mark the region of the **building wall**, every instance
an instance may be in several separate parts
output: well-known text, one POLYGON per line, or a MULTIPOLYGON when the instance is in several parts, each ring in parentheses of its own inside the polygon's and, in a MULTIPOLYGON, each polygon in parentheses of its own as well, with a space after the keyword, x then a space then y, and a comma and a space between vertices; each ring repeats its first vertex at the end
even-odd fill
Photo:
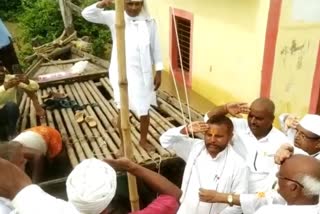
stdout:
POLYGON ((260 94, 260 83, 266 28, 269 6, 269 2, 265 0, 201 0, 197 1, 193 0, 179 0, 171 1, 167 0, 155 1, 148 1, 148 6, 151 13, 156 19, 159 27, 163 57, 167 72, 169 69, 169 45, 170 7, 181 9, 193 13, 194 24, 193 33, 193 48, 192 89, 214 103, 219 104, 231 101, 245 101, 250 102, 260 94))
MULTIPOLYGON (((282 4, 279 29, 275 54, 275 58, 271 88, 271 98, 275 101, 277 108, 277 113, 286 112, 293 112, 302 115, 309 111, 310 105, 314 74, 315 74, 317 58, 319 46, 320 32, 320 22, 307 22, 296 20, 293 11, 293 6, 294 0, 282 0, 282 4)), ((305 9, 300 8, 300 12, 305 9)))

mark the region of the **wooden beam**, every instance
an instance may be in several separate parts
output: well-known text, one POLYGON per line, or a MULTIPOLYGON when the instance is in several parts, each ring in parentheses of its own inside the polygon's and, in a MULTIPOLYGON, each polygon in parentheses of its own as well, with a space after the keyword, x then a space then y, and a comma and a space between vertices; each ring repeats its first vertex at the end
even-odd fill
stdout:
POLYGON ((82 61, 87 61, 91 59, 87 57, 82 57, 84 58, 79 58, 67 60, 54 60, 47 63, 45 63, 41 64, 41 67, 44 66, 57 65, 68 64, 77 62, 82 61))
POLYGON ((78 6, 74 4, 70 1, 66 1, 66 5, 70 8, 71 12, 73 12, 74 15, 81 16, 81 11, 82 11, 81 7, 78 6))
POLYGON ((75 31, 74 28, 73 24, 72 13, 70 7, 67 6, 67 2, 71 0, 59 0, 59 4, 61 12, 61 13, 63 20, 66 34, 69 35, 70 35, 75 31))

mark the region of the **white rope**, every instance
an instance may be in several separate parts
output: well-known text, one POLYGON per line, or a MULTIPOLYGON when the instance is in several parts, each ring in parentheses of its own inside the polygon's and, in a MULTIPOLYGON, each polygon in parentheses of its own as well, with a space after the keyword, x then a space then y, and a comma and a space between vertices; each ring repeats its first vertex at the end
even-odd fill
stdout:
MULTIPOLYGON (((172 7, 170 7, 171 12, 173 16, 173 18, 175 33, 178 49, 179 54, 180 64, 182 75, 184 89, 186 101, 188 113, 190 123, 191 122, 192 122, 191 112, 190 107, 188 95, 187 90, 185 75, 184 71, 184 67, 182 62, 182 58, 180 44, 178 36, 178 34, 176 22, 176 17, 174 11, 172 7)), ((194 138, 194 135, 192 126, 191 125, 191 130, 192 138, 194 138)), ((173 73, 172 67, 171 60, 169 60, 170 65, 172 73, 173 73)), ((183 112, 182 105, 181 106, 181 101, 179 98, 179 104, 180 102, 182 112, 183 112)), ((176 89, 177 91, 177 88, 175 84, 176 89)), ((176 81, 174 81, 175 83, 176 85, 176 81)), ((174 76, 173 79, 175 79, 174 76)), ((188 128, 187 131, 188 133, 188 128)))

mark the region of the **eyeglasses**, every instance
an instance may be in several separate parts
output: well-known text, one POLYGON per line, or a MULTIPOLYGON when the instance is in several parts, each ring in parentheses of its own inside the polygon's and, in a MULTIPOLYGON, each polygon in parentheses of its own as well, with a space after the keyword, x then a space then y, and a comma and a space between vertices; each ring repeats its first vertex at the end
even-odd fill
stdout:
POLYGON ((293 182, 297 184, 302 188, 304 188, 304 186, 299 182, 295 180, 285 177, 284 177, 280 175, 279 174, 278 172, 276 175, 276 177, 279 179, 287 180, 293 182))
POLYGON ((320 136, 312 136, 314 137, 308 136, 303 132, 298 129, 297 130, 296 135, 300 136, 303 140, 307 139, 312 140, 316 140, 320 139, 320 136))

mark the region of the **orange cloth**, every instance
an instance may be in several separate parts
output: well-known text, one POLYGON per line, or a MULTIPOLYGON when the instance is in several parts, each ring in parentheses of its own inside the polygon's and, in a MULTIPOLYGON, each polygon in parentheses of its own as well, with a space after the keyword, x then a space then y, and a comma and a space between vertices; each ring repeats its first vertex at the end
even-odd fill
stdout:
POLYGON ((48 147, 48 154, 49 158, 53 158, 55 157, 61 152, 62 148, 62 140, 61 135, 56 129, 46 126, 37 126, 26 130, 31 131, 32 131, 37 133, 42 136, 45 142, 47 143, 48 147))

